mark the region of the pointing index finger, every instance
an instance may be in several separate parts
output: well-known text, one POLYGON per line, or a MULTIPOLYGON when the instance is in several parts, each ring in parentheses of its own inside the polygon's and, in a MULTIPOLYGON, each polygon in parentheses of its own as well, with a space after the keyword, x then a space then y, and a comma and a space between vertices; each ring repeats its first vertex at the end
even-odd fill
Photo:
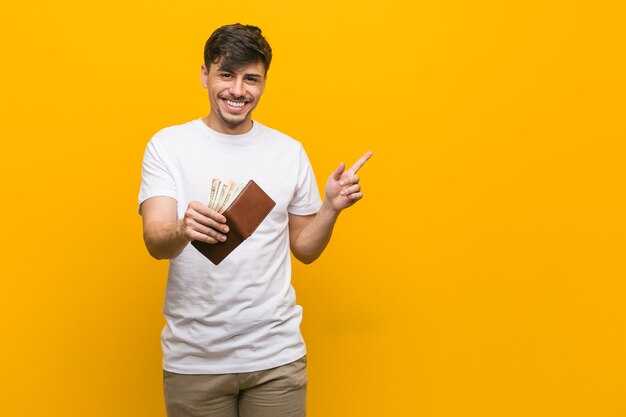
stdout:
POLYGON ((356 173, 365 163, 373 154, 373 152, 372 151, 368 151, 357 161, 356 161, 350 169, 353 173, 356 173))

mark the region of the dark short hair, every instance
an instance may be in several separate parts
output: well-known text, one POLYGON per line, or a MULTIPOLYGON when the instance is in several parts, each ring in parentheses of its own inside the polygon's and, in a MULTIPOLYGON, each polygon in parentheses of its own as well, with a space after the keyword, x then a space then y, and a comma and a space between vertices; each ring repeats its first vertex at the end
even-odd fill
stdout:
POLYGON ((245 66, 253 63, 262 62, 264 65, 266 75, 269 69, 272 57, 272 51, 269 44, 261 33, 261 29, 255 26, 238 24, 223 26, 215 30, 206 42, 204 50, 204 62, 208 71, 210 65, 219 62, 222 69, 233 72, 239 70, 245 66))

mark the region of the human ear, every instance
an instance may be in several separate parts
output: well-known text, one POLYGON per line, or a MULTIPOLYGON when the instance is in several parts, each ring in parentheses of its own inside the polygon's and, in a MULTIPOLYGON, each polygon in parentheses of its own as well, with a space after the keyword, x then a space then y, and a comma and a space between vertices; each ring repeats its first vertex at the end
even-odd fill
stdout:
POLYGON ((208 70, 204 64, 202 64, 201 67, 201 81, 202 85, 204 88, 208 88, 208 70))

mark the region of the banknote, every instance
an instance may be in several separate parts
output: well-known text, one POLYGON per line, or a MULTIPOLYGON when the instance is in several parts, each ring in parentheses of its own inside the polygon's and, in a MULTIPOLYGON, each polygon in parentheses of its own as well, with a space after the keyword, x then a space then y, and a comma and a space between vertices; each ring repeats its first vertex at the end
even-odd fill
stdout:
POLYGON ((227 209, 233 202, 245 187, 246 183, 233 183, 228 195, 227 196, 224 204, 218 211, 221 213, 227 209))
POLYGON ((227 202, 228 202, 233 191, 236 187, 236 183, 232 181, 228 181, 230 182, 226 182, 225 192, 223 198, 219 203, 217 206, 216 211, 220 212, 221 213, 226 209, 225 206, 227 202))
POLYGON ((230 182, 228 181, 221 181, 220 186, 216 200, 214 209, 217 211, 223 204, 225 199, 227 190, 230 186, 230 182))
POLYGON ((215 198, 219 184, 220 180, 216 178, 215 178, 211 180, 211 189, 209 197, 209 202, 208 204, 210 208, 213 208, 213 206, 215 202, 215 198))
POLYGON ((243 189, 245 187, 245 183, 241 183, 231 180, 224 180, 217 178, 213 178, 211 181, 211 188, 209 196, 208 206, 219 213, 223 213, 232 203, 243 189))

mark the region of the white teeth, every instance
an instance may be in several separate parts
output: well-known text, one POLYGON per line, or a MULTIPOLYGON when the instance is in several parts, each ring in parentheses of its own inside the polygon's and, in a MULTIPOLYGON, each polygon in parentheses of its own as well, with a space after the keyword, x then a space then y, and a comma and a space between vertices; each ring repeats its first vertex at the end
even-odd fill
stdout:
POLYGON ((229 106, 234 107, 243 107, 245 103, 243 102, 239 103, 226 100, 226 102, 229 106))

